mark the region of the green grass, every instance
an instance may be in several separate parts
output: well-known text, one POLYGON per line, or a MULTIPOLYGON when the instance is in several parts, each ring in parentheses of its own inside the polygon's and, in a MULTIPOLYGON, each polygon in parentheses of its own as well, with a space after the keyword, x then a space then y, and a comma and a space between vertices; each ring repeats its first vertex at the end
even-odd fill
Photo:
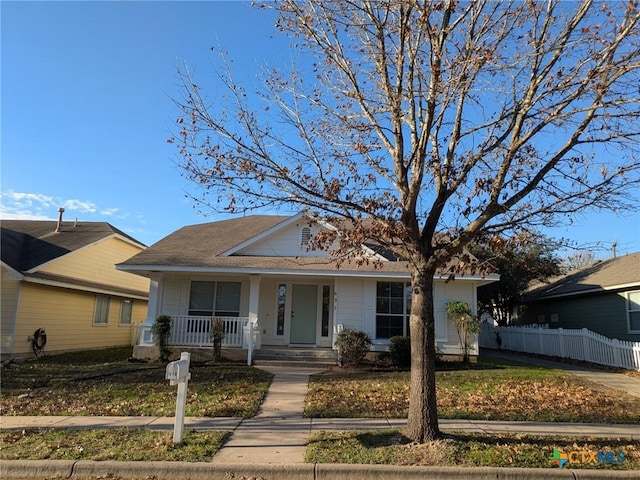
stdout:
POLYGON ((306 453, 306 461, 313 463, 342 463, 434 466, 552 468, 559 468, 550 460, 555 448, 566 454, 574 450, 581 451, 624 452, 625 462, 620 465, 584 463, 571 463, 570 468, 640 469, 640 443, 636 441, 594 439, 590 438, 555 437, 542 437, 499 434, 488 436, 480 434, 446 435, 441 440, 420 444, 411 443, 400 430, 380 430, 363 432, 324 432, 312 435, 306 453))
MULTIPOLYGON (((448 365, 446 370, 436 372, 438 412, 440 418, 522 421, 573 422, 592 423, 640 423, 640 399, 581 379, 559 370, 552 370, 530 366, 512 365, 501 363, 482 362, 470 368, 448 365)), ((362 372, 339 374, 320 374, 312 377, 306 401, 305 412, 306 417, 345 418, 405 418, 408 412, 409 372, 362 372)))
MULTIPOLYGON (((0 415, 46 415, 173 416, 175 410, 176 388, 165 379, 165 365, 126 362, 131 348, 65 354, 41 358, 21 364, 12 364, 2 369, 2 390, 0 394, 0 415)), ((273 376, 267 372, 248 366, 223 364, 215 365, 191 363, 192 378, 188 385, 186 415, 207 417, 230 416, 247 418, 256 415, 273 376)))
POLYGON ((173 432, 123 429, 93 430, 35 429, 2 432, 0 439, 0 459, 5 460, 25 459, 30 460, 55 460, 172 461, 203 462, 211 461, 231 432, 208 431, 204 432, 185 431, 182 444, 173 446, 173 432))

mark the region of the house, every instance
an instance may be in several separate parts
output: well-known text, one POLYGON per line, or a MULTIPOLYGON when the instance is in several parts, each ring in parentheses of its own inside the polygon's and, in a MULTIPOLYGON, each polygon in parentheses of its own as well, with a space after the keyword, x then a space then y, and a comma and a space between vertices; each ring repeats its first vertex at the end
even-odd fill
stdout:
MULTIPOLYGON (((345 262, 337 268, 335 258, 325 251, 309 250, 309 241, 321 230, 333 227, 323 222, 312 222, 303 213, 293 216, 258 215, 184 227, 117 266, 120 270, 139 274, 151 280, 148 315, 140 344, 153 345, 149 330, 158 315, 170 315, 173 323, 169 341, 177 345, 210 345, 211 319, 215 316, 223 321, 226 346, 246 346, 241 337, 247 325, 255 325, 257 346, 334 348, 334 335, 343 328, 365 331, 372 337, 374 350, 387 351, 390 337, 407 334, 411 291, 408 264, 363 246, 363 255, 378 262, 345 262)), ((457 331, 447 320, 444 309, 446 301, 463 300, 476 307, 476 288, 499 277, 466 275, 451 280, 450 272, 444 270, 436 276, 435 295, 437 348, 445 355, 460 353, 457 331)))
POLYGON ((609 338, 630 341, 640 341, 640 252, 598 262, 590 266, 560 277, 554 278, 543 284, 534 285, 525 295, 518 323, 522 325, 535 324, 544 324, 551 328, 579 329, 585 328, 609 338))
POLYGON ((116 270, 115 265, 144 250, 146 246, 106 222, 62 222, 62 212, 58 221, 2 220, 1 225, 1 353, 3 358, 32 355, 42 352, 55 352, 90 349, 131 344, 134 327, 146 318, 149 280, 139 276, 116 270))

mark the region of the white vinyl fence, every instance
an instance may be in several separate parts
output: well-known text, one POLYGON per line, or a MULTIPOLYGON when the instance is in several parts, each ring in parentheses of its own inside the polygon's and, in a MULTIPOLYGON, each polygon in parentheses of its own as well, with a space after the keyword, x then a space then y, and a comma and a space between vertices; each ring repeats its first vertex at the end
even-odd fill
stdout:
POLYGON ((523 327, 494 327, 488 324, 483 324, 479 339, 480 347, 487 348, 503 348, 502 349, 585 361, 598 364, 640 371, 640 342, 633 342, 610 339, 586 329, 553 329, 527 326, 523 327))

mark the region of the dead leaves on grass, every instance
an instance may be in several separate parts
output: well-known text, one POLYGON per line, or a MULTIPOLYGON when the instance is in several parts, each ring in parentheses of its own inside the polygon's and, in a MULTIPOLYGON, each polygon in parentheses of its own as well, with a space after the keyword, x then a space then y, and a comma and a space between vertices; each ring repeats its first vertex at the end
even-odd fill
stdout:
MULTIPOLYGON (((537 379, 498 377, 489 373, 460 373, 459 377, 448 371, 446 376, 437 382, 438 413, 440 417, 494 420, 553 421, 607 423, 640 423, 640 399, 570 377, 550 374, 547 378, 537 379)), ((405 418, 408 412, 409 382, 408 375, 394 374, 373 374, 367 375, 331 377, 318 377, 310 385, 310 391, 307 400, 306 415, 313 417, 340 417, 405 418)))

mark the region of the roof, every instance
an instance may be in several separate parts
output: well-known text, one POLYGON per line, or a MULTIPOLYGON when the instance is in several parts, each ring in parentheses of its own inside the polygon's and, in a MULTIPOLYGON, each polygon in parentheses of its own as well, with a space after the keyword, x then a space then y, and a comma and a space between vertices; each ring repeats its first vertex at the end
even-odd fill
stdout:
MULTIPOLYGON (((146 274, 152 271, 241 271, 255 273, 264 273, 278 271, 291 271, 315 273, 330 272, 337 273, 337 259, 333 257, 316 257, 300 256, 294 257, 272 256, 245 256, 233 253, 238 245, 287 225, 295 216, 254 215, 244 217, 184 227, 169 235, 145 250, 117 266, 117 268, 135 273, 146 274)), ((340 273, 352 272, 356 274, 370 272, 408 275, 410 265, 404 261, 394 261, 383 255, 390 261, 384 262, 345 260, 340 267, 340 273)))
POLYGON ((218 257, 222 253, 292 217, 288 216, 256 215, 245 217, 183 227, 164 238, 125 262, 126 265, 163 265, 186 266, 211 266, 219 264, 221 258, 233 258, 231 257, 218 257))
POLYGON ((630 287, 640 287, 640 252, 598 262, 590 266, 559 277, 553 278, 541 285, 537 283, 526 293, 524 298, 526 303, 538 301, 551 298, 572 296, 624 289, 630 287))
POLYGON ((0 249, 2 262, 19 272, 26 272, 52 260, 114 235, 119 235, 130 241, 143 247, 145 245, 106 222, 63 222, 59 232, 55 232, 58 221, 20 220, 1 220, 0 225, 0 249))

